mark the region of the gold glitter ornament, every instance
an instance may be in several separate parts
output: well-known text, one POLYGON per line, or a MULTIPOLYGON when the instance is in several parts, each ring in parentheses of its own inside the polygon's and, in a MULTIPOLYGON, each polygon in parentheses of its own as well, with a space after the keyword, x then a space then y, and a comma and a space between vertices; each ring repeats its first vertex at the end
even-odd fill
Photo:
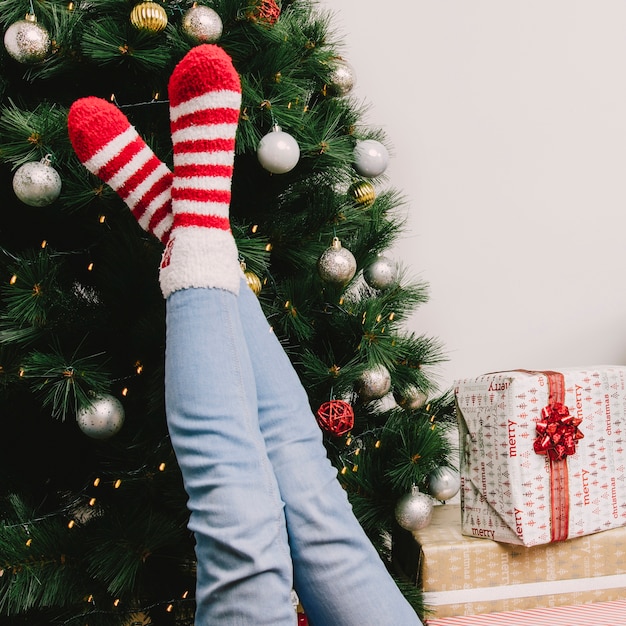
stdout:
POLYGON ((151 33, 156 34, 162 31, 166 28, 168 21, 166 10, 161 5, 150 0, 134 5, 130 15, 130 23, 138 30, 151 33))
POLYGON ((50 50, 51 44, 50 36, 46 29, 37 23, 37 19, 34 13, 28 13, 24 20, 20 20, 10 25, 6 31, 4 37, 4 45, 9 55, 18 62, 26 64, 35 64, 45 60, 50 50))
POLYGON ((253 272, 249 270, 245 270, 244 274, 247 283, 251 290, 258 296, 262 289, 262 284, 260 278, 253 272))
POLYGON ((193 6, 183 15, 182 22, 182 29, 187 36, 195 43, 214 43, 218 41, 222 35, 223 27, 222 21, 218 13, 210 7, 199 5, 194 2, 193 6))
POLYGON ((363 180, 354 182, 348 189, 348 194, 354 201, 357 206, 364 208, 370 207, 374 202, 376 198, 375 187, 370 181, 363 180))

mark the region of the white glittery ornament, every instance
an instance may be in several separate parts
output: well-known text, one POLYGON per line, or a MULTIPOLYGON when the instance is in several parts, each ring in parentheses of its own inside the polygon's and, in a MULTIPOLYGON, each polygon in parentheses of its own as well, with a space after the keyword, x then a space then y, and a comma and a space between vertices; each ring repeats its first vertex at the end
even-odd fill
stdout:
POLYGON ((182 28, 186 35, 196 43, 213 43, 218 41, 222 35, 223 27, 222 21, 218 13, 212 8, 194 3, 194 5, 183 15, 182 22, 182 28))
POLYGON ((433 509, 433 501, 431 497, 420 492, 417 486, 413 485, 411 492, 401 497, 398 501, 395 508, 395 516, 399 525, 406 530, 411 531, 416 531, 426 527, 431 521, 433 509))
POLYGON ((16 170, 13 179, 13 189, 18 199, 30 206, 41 207, 49 205, 59 197, 62 184, 61 178, 57 172, 50 164, 50 157, 46 156, 43 160, 25 163, 16 170))
POLYGON ((460 488, 460 475, 458 471, 448 466, 444 466, 432 471, 428 478, 428 490, 431 496, 438 500, 443 501, 449 500, 456 495, 460 488))
POLYGON ((339 96, 343 96, 349 93, 354 87, 356 80, 355 72, 351 66, 344 59, 337 57, 330 64, 332 68, 329 78, 329 82, 328 86, 330 90, 331 95, 339 96))
POLYGON ((381 364, 377 364, 364 371, 358 381, 358 390, 359 397, 362 401, 367 402, 379 399, 385 396, 391 390, 391 377, 388 369, 381 364))
POLYGON ((427 394, 414 385, 410 385, 400 392, 394 392, 394 396, 398 405, 407 410, 416 410, 422 408, 425 404, 428 398, 427 394))
POLYGON ((354 160, 353 167, 360 175, 371 178, 381 175, 387 168, 389 161, 389 155, 384 145, 378 141, 371 139, 365 140, 357 141, 354 151, 354 160))
POLYGON ((108 394, 103 394, 95 398, 90 405, 84 408, 79 411, 76 418, 79 427, 84 434, 95 439, 108 439, 117 433, 121 428, 125 418, 125 414, 123 406, 117 398, 108 394))
POLYGON ((339 239, 335 237, 331 246, 323 252, 318 261, 318 271, 322 279, 326 282, 342 285, 347 284, 354 276, 356 272, 357 264, 353 254, 345 248, 343 248, 339 239))
POLYGON ((274 174, 281 174, 286 173, 293 169, 299 161, 300 151, 298 144, 294 138, 287 133, 282 131, 280 127, 276 125, 271 132, 265 135, 260 141, 257 148, 257 157, 263 168, 274 174))
POLYGON ((374 262, 363 270, 363 275, 364 279, 369 286, 375 289, 382 290, 386 289, 392 286, 397 282, 398 274, 397 264, 393 261, 383 256, 379 256, 374 262))
POLYGON ((21 63, 28 64, 33 64, 38 63, 44 60, 50 51, 51 42, 49 34, 45 28, 38 24, 34 13, 29 13, 24 20, 20 20, 10 25, 7 29, 4 36, 4 45, 9 55, 14 59, 21 63))

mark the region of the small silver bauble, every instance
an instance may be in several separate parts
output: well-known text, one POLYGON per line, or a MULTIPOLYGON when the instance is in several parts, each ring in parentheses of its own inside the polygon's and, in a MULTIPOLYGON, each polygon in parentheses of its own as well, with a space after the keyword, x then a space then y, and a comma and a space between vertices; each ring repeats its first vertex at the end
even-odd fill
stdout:
POLYGON ((287 133, 282 131, 280 127, 276 125, 271 132, 265 135, 260 141, 257 148, 257 155, 259 162, 263 168, 274 174, 281 174, 286 173, 293 169, 299 161, 300 151, 298 144, 294 138, 287 133))
POLYGON ((37 23, 36 17, 33 13, 29 13, 24 20, 20 20, 10 25, 7 29, 4 36, 4 45, 9 55, 20 63, 31 64, 39 63, 45 59, 49 52, 51 44, 50 36, 46 29, 37 23))
POLYGON ((456 495, 460 488, 460 475, 458 471, 448 466, 443 466, 430 473, 428 480, 428 490, 431 496, 436 499, 441 501, 445 501, 450 499, 456 495))
POLYGON ((383 365, 377 364, 364 371, 358 381, 358 391, 359 397, 362 401, 367 402, 382 398, 391 390, 391 377, 387 368, 383 365))
POLYGON ((398 405, 407 410, 416 410, 422 408, 426 403, 428 397, 427 394, 414 385, 410 385, 400 391, 394 392, 394 396, 398 405))
POLYGON ((332 68, 329 78, 329 84, 328 86, 332 95, 343 96, 349 93, 354 87, 356 80, 355 73, 352 67, 346 61, 341 58, 337 57, 330 64, 332 68))
POLYGON ((222 35, 223 27, 222 21, 218 13, 212 8, 194 3, 192 7, 183 15, 182 22, 182 28, 186 35, 196 43, 213 43, 218 41, 222 35))
POLYGON ((416 531, 426 527, 431 521, 433 509, 433 501, 431 497, 420 492, 417 486, 413 486, 411 492, 401 497, 398 501, 395 508, 395 516, 399 525, 406 530, 411 531, 416 531))
POLYGON ((392 286, 397 282, 398 276, 398 271, 397 264, 393 261, 383 256, 378 256, 374 262, 363 270, 363 275, 364 279, 369 286, 375 289, 382 290, 386 289, 392 286))
POLYGON ((59 197, 61 190, 62 183, 61 178, 54 168, 50 164, 49 156, 39 161, 35 161, 26 163, 19 167, 15 173, 13 179, 13 189, 18 199, 30 206, 40 207, 49 205, 59 197))
POLYGON ((361 175, 370 178, 381 175, 387 168, 389 161, 388 153, 384 145, 378 141, 371 139, 365 140, 357 141, 354 151, 354 169, 361 175))
POLYGON ((102 394, 93 399, 91 404, 79 411, 76 418, 79 427, 84 434, 95 439, 106 439, 111 437, 121 430, 125 417, 124 407, 117 398, 108 394, 102 394))
POLYGON ((353 254, 345 248, 343 248, 339 239, 335 237, 331 246, 323 252, 318 261, 318 271, 322 279, 326 282, 342 285, 347 284, 354 276, 356 272, 357 264, 353 254))

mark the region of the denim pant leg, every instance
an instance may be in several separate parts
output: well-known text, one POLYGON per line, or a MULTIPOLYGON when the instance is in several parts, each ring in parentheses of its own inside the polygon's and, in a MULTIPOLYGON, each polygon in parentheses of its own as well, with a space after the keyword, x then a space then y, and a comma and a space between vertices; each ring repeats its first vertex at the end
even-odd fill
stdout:
POLYGON ((283 500, 294 569, 294 585, 311 623, 318 626, 412 626, 421 624, 414 611, 400 592, 354 515, 345 493, 337 480, 337 474, 327 457, 320 430, 311 411, 307 396, 284 350, 270 329, 256 297, 249 288, 242 284, 239 298, 240 314, 256 380, 260 426, 283 500))
POLYGON ((283 505, 258 425, 255 382, 239 318, 236 295, 220 289, 186 289, 174 293, 167 299, 167 332, 165 381, 167 417, 172 443, 182 472, 191 513, 189 527, 195 535, 197 563, 196 622, 197 626, 240 625, 294 626, 296 618, 290 595, 292 587, 292 567, 287 540, 283 505))

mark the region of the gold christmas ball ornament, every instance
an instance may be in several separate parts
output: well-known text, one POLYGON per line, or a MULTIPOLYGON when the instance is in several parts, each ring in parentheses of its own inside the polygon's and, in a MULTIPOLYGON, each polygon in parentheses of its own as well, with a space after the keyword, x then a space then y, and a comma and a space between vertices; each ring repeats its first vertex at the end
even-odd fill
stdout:
POLYGON ((363 180, 354 182, 348 189, 348 195, 354 202, 358 206, 362 208, 367 208, 373 205, 376 198, 375 186, 369 181, 363 180))
POLYGON ((134 6, 130 15, 130 23, 138 30, 151 33, 156 34, 162 31, 166 28, 168 21, 167 13, 161 5, 151 0, 147 0, 134 6))
POLYGON ((50 164, 50 157, 46 156, 43 160, 25 163, 16 170, 12 181, 13 189, 18 199, 29 206, 40 207, 47 206, 56 200, 60 195, 62 184, 61 178, 57 172, 50 164))
POLYGON ((398 501, 395 508, 395 516, 399 525, 406 530, 411 531, 416 531, 425 528, 431 522, 434 504, 432 498, 426 494, 420 492, 417 486, 413 485, 411 492, 401 497, 398 501))
POLYGON ((253 272, 249 270, 245 270, 244 275, 247 283, 250 289, 258 296, 262 289, 262 284, 260 278, 253 272))
POLYGON ((326 282, 336 284, 341 286, 346 284, 355 276, 357 265, 354 255, 348 250, 343 248, 339 239, 336 236, 333 240, 331 247, 324 251, 318 261, 318 270, 321 278, 326 282))
POLYGON ((24 20, 20 20, 9 26, 4 35, 4 45, 9 55, 18 62, 26 64, 34 64, 44 61, 50 51, 51 41, 49 34, 46 29, 37 23, 37 19, 34 13, 28 13, 24 20))
POLYGON ((223 29, 223 23, 218 13, 212 8, 194 3, 192 7, 183 15, 182 22, 182 29, 187 36, 195 43, 215 43, 220 39, 223 29))

